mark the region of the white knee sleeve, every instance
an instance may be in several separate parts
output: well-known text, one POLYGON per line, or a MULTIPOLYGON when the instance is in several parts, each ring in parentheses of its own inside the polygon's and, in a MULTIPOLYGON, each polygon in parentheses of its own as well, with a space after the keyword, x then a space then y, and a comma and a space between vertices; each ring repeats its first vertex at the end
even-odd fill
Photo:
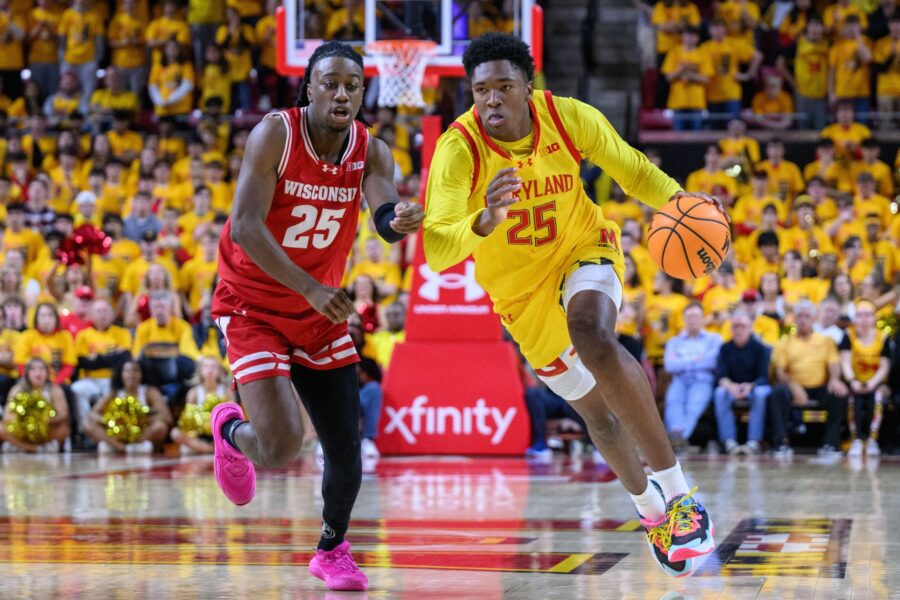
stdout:
POLYGON ((612 299, 617 309, 622 306, 623 290, 621 282, 612 265, 608 264, 598 265, 590 264, 577 269, 565 282, 563 302, 566 310, 571 299, 577 292, 588 290, 600 291, 612 299))
POLYGON ((575 401, 585 396, 596 385, 596 380, 574 351, 574 348, 570 347, 558 358, 552 363, 546 367, 536 370, 538 377, 555 393, 567 401, 575 401))

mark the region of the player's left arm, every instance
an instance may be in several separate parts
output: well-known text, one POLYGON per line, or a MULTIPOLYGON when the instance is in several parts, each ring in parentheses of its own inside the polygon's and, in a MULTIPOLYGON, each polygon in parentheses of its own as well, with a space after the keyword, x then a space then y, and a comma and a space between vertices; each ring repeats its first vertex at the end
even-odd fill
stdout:
POLYGON ((727 216, 723 206, 716 198, 704 193, 683 191, 678 183, 649 161, 646 156, 625 142, 603 114, 592 106, 571 98, 554 98, 563 123, 573 142, 583 156, 602 168, 622 187, 625 193, 657 209, 674 199, 684 196, 700 197, 715 205, 727 216))
POLYGON ((415 202, 401 201, 393 181, 395 166, 393 155, 386 143, 377 138, 370 138, 364 178, 362 184, 363 191, 378 233, 387 241, 393 243, 399 241, 407 234, 416 232, 422 224, 425 214, 421 205, 415 202))

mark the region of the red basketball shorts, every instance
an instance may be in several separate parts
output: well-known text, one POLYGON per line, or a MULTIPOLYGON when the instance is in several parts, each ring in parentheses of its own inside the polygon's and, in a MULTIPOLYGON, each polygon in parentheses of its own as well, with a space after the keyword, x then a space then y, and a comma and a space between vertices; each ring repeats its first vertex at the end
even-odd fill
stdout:
POLYGON ((216 315, 215 321, 225 338, 228 359, 235 381, 244 384, 260 379, 280 376, 289 377, 291 362, 313 369, 327 370, 341 367, 358 362, 359 358, 345 323, 333 324, 324 317, 315 320, 290 318, 269 314, 248 314, 235 310, 231 315, 216 315))

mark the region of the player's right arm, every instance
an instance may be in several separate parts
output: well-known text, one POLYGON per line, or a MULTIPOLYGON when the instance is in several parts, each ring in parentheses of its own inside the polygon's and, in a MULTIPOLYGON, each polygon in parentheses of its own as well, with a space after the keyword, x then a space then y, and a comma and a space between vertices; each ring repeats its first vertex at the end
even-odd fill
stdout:
POLYGON ((249 257, 268 275, 286 287, 304 296, 313 308, 335 323, 344 322, 354 310, 353 304, 342 290, 323 285, 293 262, 272 235, 265 223, 266 218, 270 210, 277 181, 277 171, 286 139, 287 132, 282 119, 269 117, 262 120, 252 131, 247 141, 242 165, 237 182, 231 216, 231 240, 240 246, 249 257))
POLYGON ((492 232, 496 226, 507 218, 508 207, 519 200, 515 195, 521 185, 521 180, 517 177, 513 168, 503 169, 494 176, 488 187, 486 197, 486 207, 470 212, 468 204, 474 171, 474 158, 468 145, 460 134, 451 131, 439 137, 428 177, 423 238, 425 257, 430 268, 436 273, 460 262, 472 253, 486 236, 492 232))

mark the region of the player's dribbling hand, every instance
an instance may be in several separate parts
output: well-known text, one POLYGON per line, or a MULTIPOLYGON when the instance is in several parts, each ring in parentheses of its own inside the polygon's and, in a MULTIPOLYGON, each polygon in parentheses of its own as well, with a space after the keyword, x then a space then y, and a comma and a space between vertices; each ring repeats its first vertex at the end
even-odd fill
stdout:
POLYGON ((342 289, 329 287, 324 285, 319 284, 304 296, 312 307, 317 311, 325 316, 334 323, 340 323, 346 321, 355 310, 353 303, 342 289))
POLYGON ((509 207, 519 201, 517 194, 521 188, 522 179, 516 176, 517 168, 509 167, 499 171, 488 186, 486 193, 486 201, 487 209, 482 214, 477 226, 476 232, 480 235, 485 236, 491 233, 493 229, 507 218, 509 207))
POLYGON ((727 211, 721 201, 717 198, 708 194, 700 192, 689 192, 679 191, 669 200, 674 200, 683 197, 693 197, 700 198, 713 205, 723 214, 729 223, 731 223, 731 219, 727 211))
POLYGON ((396 216, 390 223, 391 228, 398 233, 403 234, 408 234, 415 233, 421 225, 424 219, 425 214, 421 205, 415 202, 401 201, 396 204, 394 210, 396 216))

